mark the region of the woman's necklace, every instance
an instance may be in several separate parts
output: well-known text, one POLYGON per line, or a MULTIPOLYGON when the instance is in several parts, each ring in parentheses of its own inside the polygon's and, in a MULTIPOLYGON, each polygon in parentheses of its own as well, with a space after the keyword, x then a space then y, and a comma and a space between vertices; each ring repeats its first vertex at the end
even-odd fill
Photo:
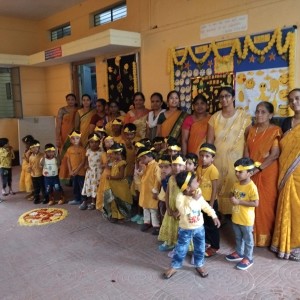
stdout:
MULTIPOLYGON (((258 128, 259 128, 257 125, 256 129, 255 134, 252 140, 252 142, 254 142, 256 138, 258 132, 258 128)), ((270 126, 268 123, 268 125, 263 132, 261 136, 262 138, 269 127, 270 126)))

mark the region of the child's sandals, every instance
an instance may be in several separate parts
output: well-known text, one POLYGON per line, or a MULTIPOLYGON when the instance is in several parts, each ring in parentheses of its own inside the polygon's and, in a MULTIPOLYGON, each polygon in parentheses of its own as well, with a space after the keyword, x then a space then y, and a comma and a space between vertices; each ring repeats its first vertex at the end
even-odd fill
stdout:
POLYGON ((195 268, 195 269, 200 276, 200 277, 204 278, 208 277, 208 272, 204 269, 206 268, 200 267, 199 267, 195 268))
POLYGON ((87 208, 89 210, 95 210, 96 206, 95 207, 95 203, 90 203, 87 208))

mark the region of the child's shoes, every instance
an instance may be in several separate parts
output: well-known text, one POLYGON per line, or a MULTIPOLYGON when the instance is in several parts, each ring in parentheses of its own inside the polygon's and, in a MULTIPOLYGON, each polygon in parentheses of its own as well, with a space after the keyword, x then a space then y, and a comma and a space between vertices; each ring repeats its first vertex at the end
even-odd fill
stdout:
POLYGON ((242 270, 246 270, 252 266, 253 264, 253 260, 250 260, 246 257, 244 257, 236 266, 237 269, 242 270))
POLYGON ((136 223, 140 225, 144 224, 144 220, 143 215, 142 217, 141 215, 139 219, 136 223))
POLYGON ((225 257, 227 261, 234 262, 239 262, 244 258, 242 257, 235 251, 236 252, 234 252, 229 255, 228 255, 225 257))
POLYGON ((160 251, 168 251, 173 249, 175 247, 173 246, 168 245, 165 241, 164 243, 159 246, 158 249, 160 251))

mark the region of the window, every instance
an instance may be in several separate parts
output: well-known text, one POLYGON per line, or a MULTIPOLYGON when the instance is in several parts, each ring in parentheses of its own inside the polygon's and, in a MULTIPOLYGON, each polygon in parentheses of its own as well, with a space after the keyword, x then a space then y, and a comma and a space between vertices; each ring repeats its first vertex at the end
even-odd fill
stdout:
POLYGON ((66 24, 51 30, 51 41, 57 40, 63 38, 63 37, 71 35, 71 26, 69 22, 68 24, 66 24))
POLYGON ((123 2, 115 6, 97 13, 94 16, 94 26, 97 26, 112 22, 122 18, 125 18, 127 15, 127 7, 126 2, 123 2))

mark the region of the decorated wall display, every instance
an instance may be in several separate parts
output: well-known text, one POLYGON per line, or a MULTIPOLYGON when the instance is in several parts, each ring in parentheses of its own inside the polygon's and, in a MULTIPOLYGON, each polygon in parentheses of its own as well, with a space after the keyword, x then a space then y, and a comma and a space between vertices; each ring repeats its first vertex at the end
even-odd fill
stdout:
POLYGON ((135 54, 131 55, 123 56, 119 56, 107 60, 107 68, 108 86, 108 90, 109 100, 114 100, 118 102, 121 110, 127 112, 129 108, 132 103, 133 95, 138 89, 136 59, 136 55, 135 54))
MULTIPOLYGON (((210 114, 212 114, 217 111, 221 108, 218 97, 217 97, 220 87, 225 85, 228 86, 233 86, 233 75, 232 71, 227 73, 223 73, 212 75, 207 75, 203 76, 195 77, 191 79, 191 85, 192 89, 191 94, 192 99, 196 97, 199 94, 203 94, 207 100, 208 104, 208 110, 210 114)), ((186 103, 186 107, 189 111, 191 109, 190 105, 191 102, 186 103)))
POLYGON ((214 98, 210 99, 210 110, 214 111, 220 109, 216 98, 217 84, 213 80, 220 79, 211 77, 224 75, 224 79, 228 74, 233 74, 233 78, 232 83, 224 82, 219 85, 233 85, 236 92, 236 106, 243 107, 253 115, 256 106, 259 101, 271 101, 275 107, 276 116, 287 116, 289 113, 287 102, 287 94, 290 89, 294 88, 295 82, 295 34, 296 26, 291 28, 279 29, 261 34, 254 35, 218 42, 213 41, 209 44, 195 46, 177 49, 173 48, 169 50, 169 55, 168 70, 170 74, 170 88, 177 90, 180 94, 181 107, 185 110, 190 112, 191 108, 190 102, 195 95, 196 85, 199 93, 198 83, 196 83, 194 78, 199 77, 199 82, 205 82, 207 86, 204 91, 207 92, 212 84, 213 93, 209 95, 214 98), (206 79, 208 78, 212 79, 212 81, 206 79))

